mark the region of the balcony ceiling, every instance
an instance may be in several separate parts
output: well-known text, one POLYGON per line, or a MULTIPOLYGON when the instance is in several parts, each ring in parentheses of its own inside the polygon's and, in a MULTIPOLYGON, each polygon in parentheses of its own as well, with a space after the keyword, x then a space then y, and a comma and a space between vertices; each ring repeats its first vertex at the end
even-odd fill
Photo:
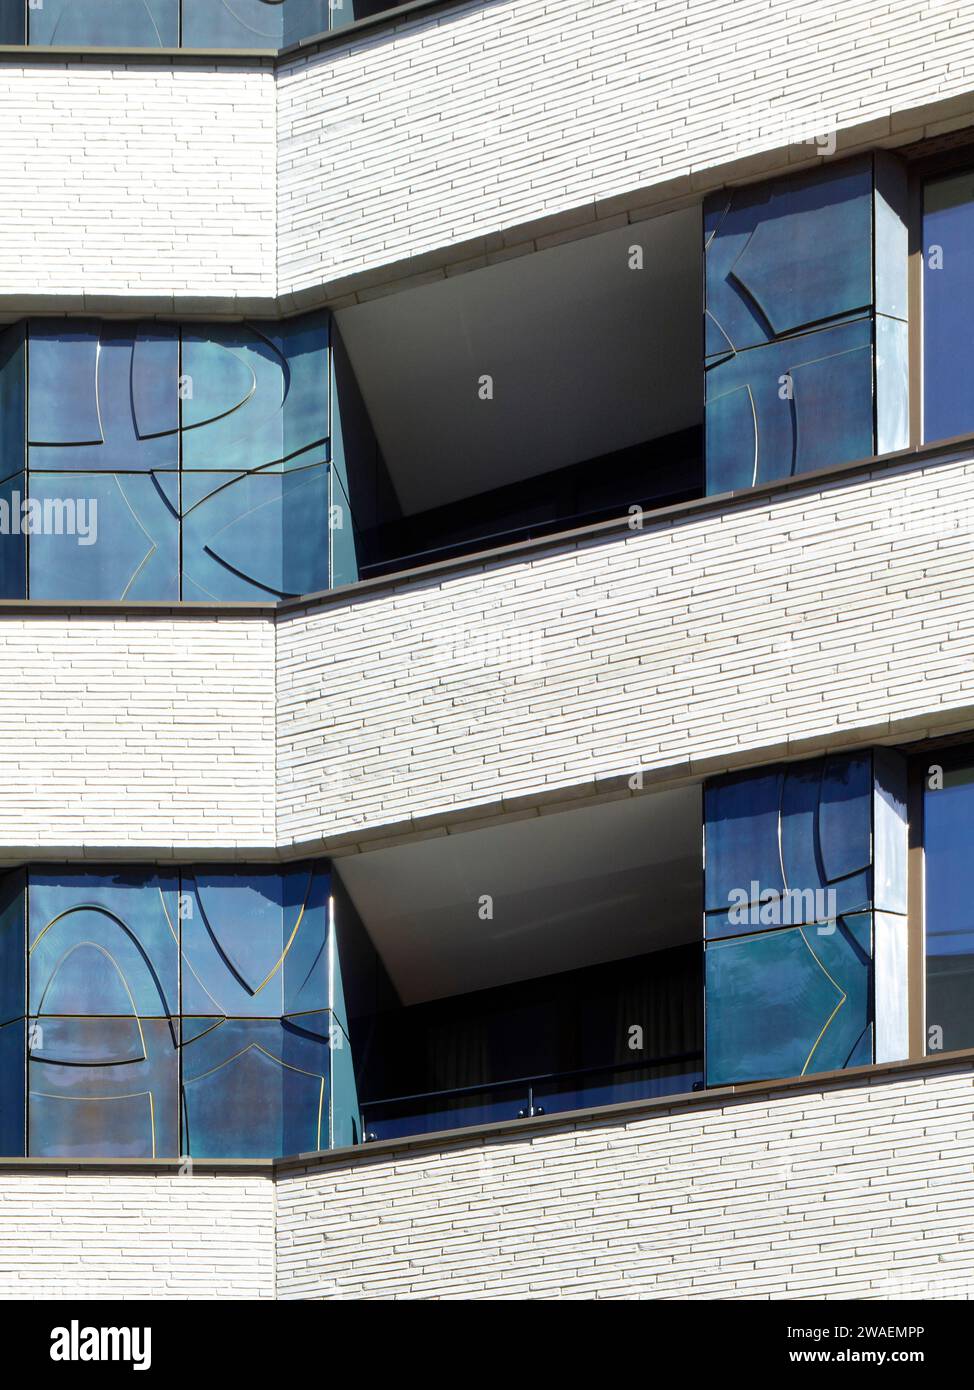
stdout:
POLYGON ((405 1005, 614 960, 702 938, 701 801, 699 787, 689 787, 526 819, 495 827, 449 835, 336 860, 336 865, 405 1005), (481 920, 477 910, 481 896, 493 896, 493 920, 481 920))
POLYGON ((339 311, 337 321, 404 512, 410 514, 696 425, 703 418, 700 209, 690 208, 339 311), (494 400, 478 399, 478 381, 484 373, 493 376, 494 400), (643 270, 629 269, 629 247, 643 247, 643 270))

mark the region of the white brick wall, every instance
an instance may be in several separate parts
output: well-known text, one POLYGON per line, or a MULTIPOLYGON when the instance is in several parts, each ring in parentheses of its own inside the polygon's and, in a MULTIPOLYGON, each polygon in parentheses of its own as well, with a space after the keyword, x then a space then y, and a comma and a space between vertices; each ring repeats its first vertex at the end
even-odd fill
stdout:
POLYGON ((520 797, 555 796, 644 769, 685 776, 688 764, 772 760, 797 741, 803 753, 826 741, 867 742, 970 720, 974 627, 974 461, 910 465, 749 500, 725 511, 647 522, 644 531, 561 544, 509 561, 493 560, 278 616, 53 615, 0 613, 0 727, 8 763, 0 785, 0 853, 166 850, 265 850, 471 812, 520 797))
POLYGON ((87 307, 81 296, 123 295, 175 297, 268 296, 275 295, 275 79, 272 69, 142 63, 14 60, 0 58, 0 189, 0 296, 56 294, 76 297, 54 308, 77 313, 87 307))
POLYGON ((274 833, 274 622, 257 617, 45 616, 0 613, 0 731, 6 764, 0 782, 0 847, 67 847, 73 857, 98 846, 273 845, 274 833))
POLYGON ((0 1298, 368 1298, 479 1299, 546 1298, 974 1298, 974 1067, 959 1060, 951 1065, 845 1078, 822 1085, 695 1098, 691 1103, 558 1120, 532 1129, 453 1136, 407 1148, 371 1149, 270 1174, 202 1173, 189 1177, 155 1173, 0 1168, 0 1298))
POLYGON ((365 270, 670 180, 678 180, 714 165, 787 144, 773 128, 743 137, 734 115, 742 104, 823 114, 839 130, 876 120, 878 139, 890 134, 889 115, 968 92, 974 84, 974 5, 965 0, 514 0, 473 0, 454 9, 409 18, 392 32, 368 33, 283 65, 279 72, 279 280, 281 293, 365 270))
POLYGON ((970 1066, 953 1071, 846 1081, 819 1089, 774 1092, 647 1112, 632 1118, 582 1119, 528 1132, 459 1139, 388 1154, 370 1153, 281 1174, 277 1184, 279 1298, 521 1299, 525 1298, 800 1299, 974 1298, 974 1091, 970 1066))
POLYGON ((167 1176, 74 1172, 32 1173, 0 1169, 0 1299, 151 1299, 272 1298, 274 1294, 274 1192, 271 1180, 257 1176, 167 1176))
POLYGON ((0 294, 15 308, 17 297, 61 296, 43 307, 80 313, 113 296, 145 297, 153 307, 214 312, 255 300, 273 312, 273 299, 567 211, 597 204, 611 226, 615 199, 665 184, 673 195, 705 185, 701 170, 785 145, 774 111, 818 112, 842 131, 874 123, 873 139, 892 139, 914 125, 911 110, 969 93, 974 85, 974 6, 963 0, 470 0, 452 9, 408 16, 390 29, 368 30, 273 68, 271 62, 1 58, 0 63, 0 294), (742 103, 770 111, 767 127, 749 135, 736 118, 742 103))
POLYGON ((912 464, 757 499, 724 511, 653 523, 623 538, 589 539, 518 559, 488 561, 463 572, 404 581, 398 588, 283 616, 278 621, 278 835, 281 842, 307 840, 498 803, 513 798, 708 758, 776 757, 788 740, 876 737, 970 705, 974 638, 974 461, 962 460, 923 467, 912 464))

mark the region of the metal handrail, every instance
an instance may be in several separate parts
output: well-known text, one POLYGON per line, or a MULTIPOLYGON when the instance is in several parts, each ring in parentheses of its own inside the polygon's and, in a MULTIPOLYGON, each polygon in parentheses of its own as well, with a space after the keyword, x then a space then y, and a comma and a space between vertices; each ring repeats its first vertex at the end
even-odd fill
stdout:
MULTIPOLYGON (((598 508, 593 508, 512 526, 481 536, 475 536, 359 565, 362 578, 377 570, 406 567, 417 562, 433 563, 430 557, 449 557, 452 552, 470 553, 506 542, 515 543, 520 539, 532 540, 535 536, 570 530, 577 526, 614 518, 624 518, 628 513, 628 504, 620 503, 598 508)), ((644 509, 667 506, 667 501, 662 499, 644 509)))
POLYGON ((590 1067, 475 1084, 468 1086, 360 1102, 359 1107, 361 1111, 379 1106, 411 1103, 441 1098, 453 1098, 484 1093, 504 1088, 528 1086, 603 1073, 638 1070, 692 1061, 702 1061, 705 1054, 700 1050, 618 1063, 602 1064, 590 1067))

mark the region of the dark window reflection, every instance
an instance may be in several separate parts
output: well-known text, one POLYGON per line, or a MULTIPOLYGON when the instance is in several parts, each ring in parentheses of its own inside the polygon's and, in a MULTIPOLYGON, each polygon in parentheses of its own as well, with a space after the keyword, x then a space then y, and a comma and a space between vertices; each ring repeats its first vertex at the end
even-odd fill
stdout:
POLYGON ((974 1046, 974 857, 971 838, 974 831, 974 753, 964 765, 943 770, 943 789, 931 789, 928 777, 924 805, 926 970, 926 995, 927 1051, 951 1050, 974 1046))

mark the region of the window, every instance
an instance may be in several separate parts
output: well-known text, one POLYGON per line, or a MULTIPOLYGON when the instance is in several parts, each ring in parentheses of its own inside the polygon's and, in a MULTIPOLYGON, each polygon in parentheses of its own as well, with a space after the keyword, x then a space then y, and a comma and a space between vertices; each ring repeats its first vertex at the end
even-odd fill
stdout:
POLYGON ((923 191, 923 439, 929 440, 945 439, 974 431, 974 169, 927 181, 923 191))
POLYGON ((926 1045, 928 1051, 947 1051, 974 1046, 974 855, 970 852, 974 819, 974 749, 953 760, 930 755, 923 796, 924 844, 924 909, 926 972, 926 1045), (942 767, 942 780, 936 773, 942 767))
POLYGON ((239 867, 89 869, 45 866, 8 873, 0 882, 0 1065, 0 1139, 4 1155, 71 1157, 267 1157, 354 1142, 356 1110, 340 978, 332 978, 333 951, 329 949, 331 877, 327 865, 305 863, 284 870, 239 867))
POLYGON ((4 474, 0 484, 0 578, 3 597, 132 601, 270 601, 327 588, 329 578, 330 407, 329 316, 314 314, 281 322, 187 325, 38 319, 0 336, 0 435, 4 448, 4 474))

